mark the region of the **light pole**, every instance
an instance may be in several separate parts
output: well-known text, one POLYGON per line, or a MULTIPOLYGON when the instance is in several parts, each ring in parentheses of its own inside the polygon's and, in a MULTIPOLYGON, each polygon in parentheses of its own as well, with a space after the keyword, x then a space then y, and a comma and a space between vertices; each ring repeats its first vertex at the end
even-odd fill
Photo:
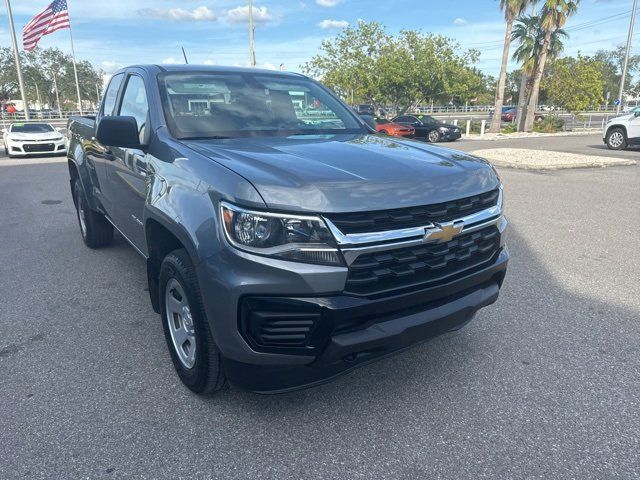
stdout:
POLYGON ((628 63, 632 40, 637 8, 638 0, 634 0, 630 23, 623 67, 623 68, 620 86, 619 97, 618 95, 619 102, 617 106, 617 114, 619 114, 622 106, 623 101, 624 89, 628 67, 628 63))
POLYGON ((255 53, 254 42, 254 32, 253 9, 253 1, 249 0, 249 31, 250 53, 250 63, 251 67, 255 67, 256 65, 255 53))

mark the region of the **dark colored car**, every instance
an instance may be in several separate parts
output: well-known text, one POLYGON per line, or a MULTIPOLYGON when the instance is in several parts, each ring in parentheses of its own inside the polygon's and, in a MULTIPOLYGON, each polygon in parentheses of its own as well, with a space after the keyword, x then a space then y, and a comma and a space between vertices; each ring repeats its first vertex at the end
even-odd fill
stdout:
MULTIPOLYGON (((197 393, 212 393, 226 382, 258 392, 281 392, 325 382, 338 375, 469 323, 479 309, 496 302, 506 273, 509 254, 504 240, 503 187, 491 164, 473 155, 377 134, 324 86, 302 75, 266 70, 185 65, 128 67, 112 76, 97 117, 72 117, 69 122, 69 181, 83 241, 90 249, 109 246, 117 229, 145 260, 151 306, 159 314, 172 361, 183 384, 197 393)), ((142 287, 132 287, 132 295, 138 295, 142 287)), ((135 351, 135 359, 149 360, 135 351)))
POLYGON ((367 104, 358 104, 360 105, 355 105, 354 108, 355 112, 359 114, 360 115, 375 116, 375 109, 373 105, 367 104))
POLYGON ((419 115, 404 115, 396 117, 392 121, 399 124, 415 128, 415 137, 425 139, 431 143, 435 143, 443 141, 454 141, 461 138, 461 131, 459 127, 441 122, 430 116, 421 114, 419 115))
MULTIPOLYGON (((505 122, 513 122, 516 120, 517 116, 517 109, 513 108, 504 112, 502 116, 502 121, 505 122)), ((534 116, 535 121, 541 121, 544 119, 544 115, 542 113, 538 113, 536 112, 534 116)))

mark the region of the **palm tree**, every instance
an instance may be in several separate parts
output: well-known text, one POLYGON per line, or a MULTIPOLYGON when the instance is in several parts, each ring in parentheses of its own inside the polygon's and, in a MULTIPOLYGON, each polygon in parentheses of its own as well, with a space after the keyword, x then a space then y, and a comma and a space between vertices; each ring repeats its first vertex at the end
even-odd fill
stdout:
MULTIPOLYGON (((522 65, 522 81, 520 87, 518 117, 517 123, 519 132, 522 128, 524 116, 530 96, 532 84, 532 75, 536 71, 542 50, 546 33, 541 24, 541 17, 528 15, 518 18, 512 33, 512 41, 517 42, 519 45, 515 51, 512 58, 522 65)), ((568 34, 562 29, 556 29, 552 34, 547 59, 551 60, 556 58, 564 49, 564 39, 568 38, 568 34)))
POLYGON ((545 33, 542 50, 540 54, 539 61, 534 73, 531 97, 530 96, 524 127, 525 131, 532 131, 535 117, 535 110, 542 77, 547 60, 553 32, 563 27, 569 17, 576 13, 580 0, 544 0, 544 4, 541 12, 541 26, 545 33))
POLYGON ((501 123, 501 114, 504 102, 504 94, 507 72, 507 66, 509 58, 511 38, 514 23, 516 18, 522 14, 528 6, 537 0, 500 0, 500 7, 504 12, 506 23, 506 29, 501 68, 500 74, 496 90, 495 109, 493 117, 489 131, 497 133, 500 131, 501 123))

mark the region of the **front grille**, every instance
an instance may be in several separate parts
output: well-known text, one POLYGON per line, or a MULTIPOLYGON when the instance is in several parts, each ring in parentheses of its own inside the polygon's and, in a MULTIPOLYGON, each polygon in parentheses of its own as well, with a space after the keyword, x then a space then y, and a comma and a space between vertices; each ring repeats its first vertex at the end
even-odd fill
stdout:
POLYGON ((48 143, 44 144, 24 144, 23 147, 24 151, 29 153, 36 152, 53 152, 55 148, 54 144, 52 143, 48 143))
POLYGON ((443 203, 409 208, 369 212, 334 214, 327 215, 328 219, 344 234, 354 234, 380 232, 399 229, 426 226, 432 223, 440 223, 455 220, 481 211, 496 205, 499 197, 499 189, 470 197, 443 203))
POLYGON ((358 257, 350 267, 345 289, 345 293, 370 296, 377 295, 400 289, 410 288, 415 286, 428 287, 447 282, 454 276, 481 266, 493 259, 500 249, 500 234, 497 226, 491 226, 475 232, 461 235, 449 242, 438 244, 433 243, 362 255, 358 257))

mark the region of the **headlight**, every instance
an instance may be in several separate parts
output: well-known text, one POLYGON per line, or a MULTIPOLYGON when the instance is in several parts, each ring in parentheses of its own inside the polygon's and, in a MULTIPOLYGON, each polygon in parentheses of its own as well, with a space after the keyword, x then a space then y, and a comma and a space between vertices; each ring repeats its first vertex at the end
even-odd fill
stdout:
POLYGON ((238 249, 261 255, 299 262, 326 265, 343 266, 342 258, 335 245, 335 241, 322 219, 320 217, 279 214, 247 210, 221 201, 221 212, 226 236, 229 242, 238 249))
POLYGON ((443 133, 447 133, 451 130, 447 127, 439 127, 439 129, 438 130, 443 133))

